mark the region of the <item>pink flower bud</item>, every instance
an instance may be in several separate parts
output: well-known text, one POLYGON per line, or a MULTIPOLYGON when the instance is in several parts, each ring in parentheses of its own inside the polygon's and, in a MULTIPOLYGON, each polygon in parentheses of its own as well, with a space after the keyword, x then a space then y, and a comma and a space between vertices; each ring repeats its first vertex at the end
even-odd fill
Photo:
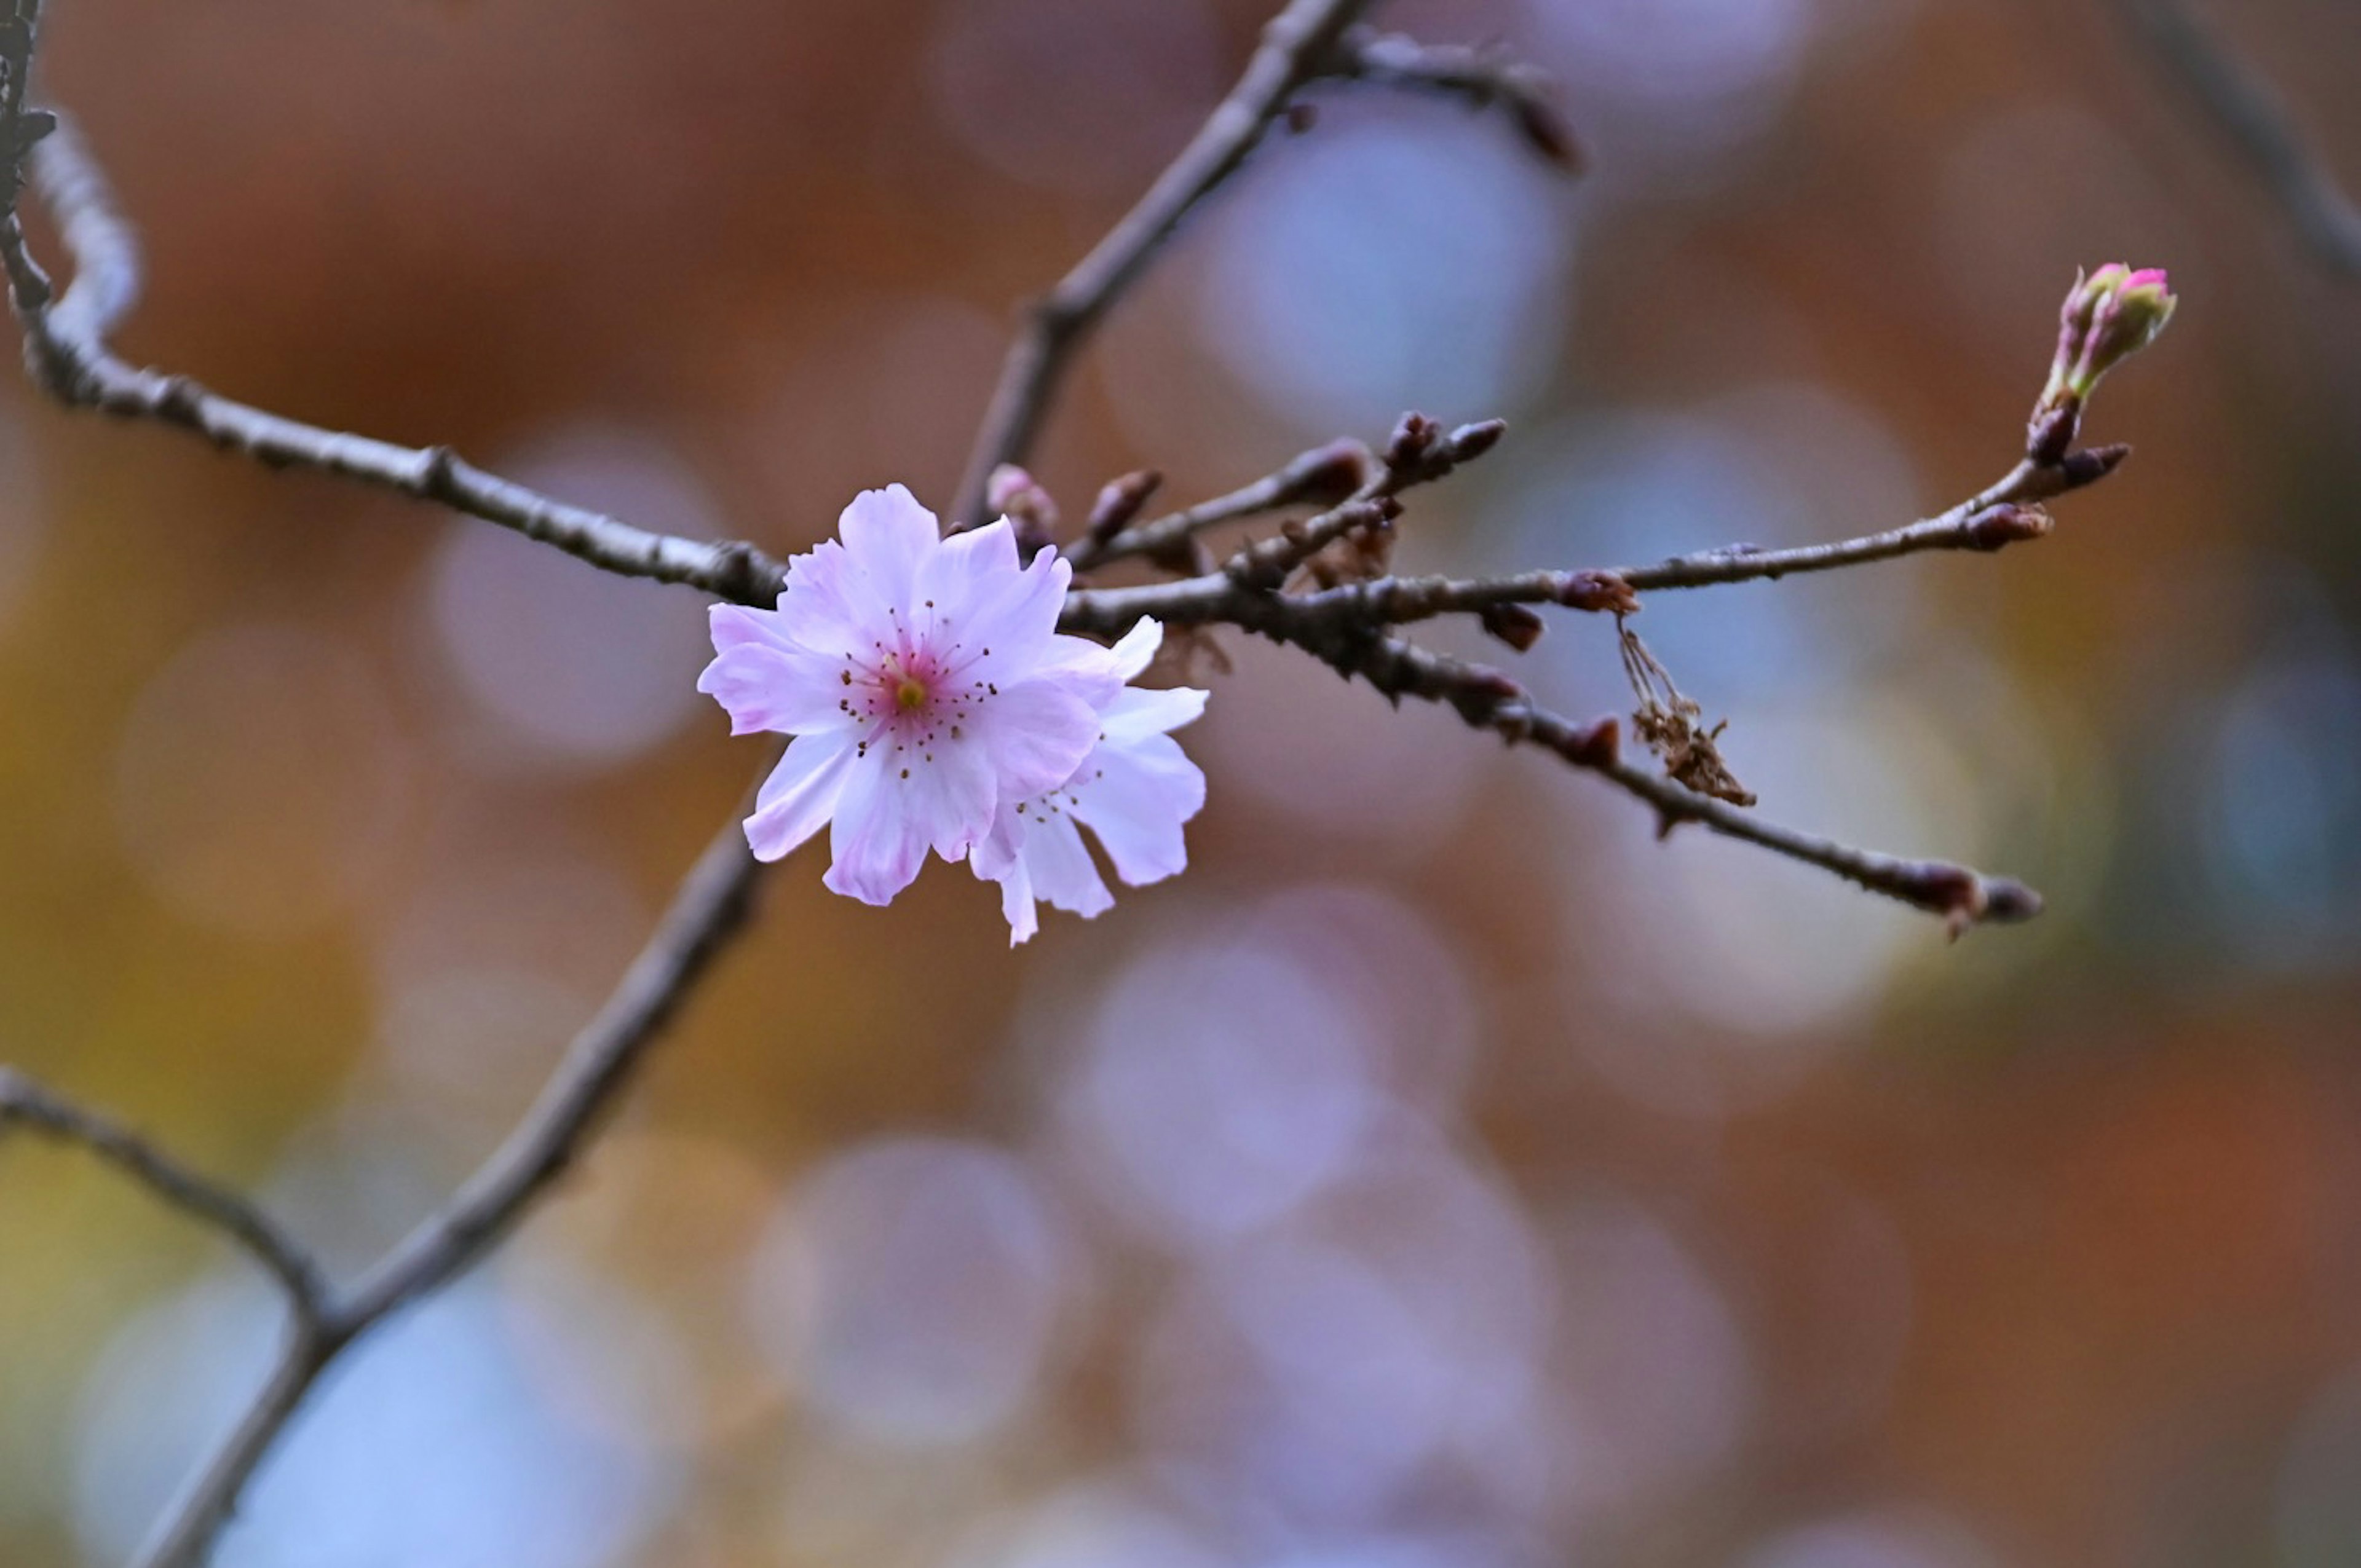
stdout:
POLYGON ((1015 525, 1019 549, 1027 557, 1055 540, 1060 514, 1052 496, 1026 468, 1004 463, 994 469, 987 478, 986 507, 988 512, 1007 519, 1015 525))
POLYGON ((2078 400, 2087 400, 2107 370, 2154 341, 2169 322, 2178 302, 2161 269, 2134 269, 2121 263, 2104 266, 2079 280, 2063 302, 2059 340, 2044 403, 2055 403, 2062 394, 2078 400))

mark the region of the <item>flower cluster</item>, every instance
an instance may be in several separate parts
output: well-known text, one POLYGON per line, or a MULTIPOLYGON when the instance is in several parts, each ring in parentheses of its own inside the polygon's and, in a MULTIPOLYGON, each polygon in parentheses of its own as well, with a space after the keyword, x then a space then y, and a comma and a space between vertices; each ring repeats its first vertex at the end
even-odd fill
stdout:
POLYGON ((1034 934, 1037 902, 1093 916, 1113 902, 1076 825, 1089 827, 1125 883, 1143 885, 1185 868, 1182 826, 1203 804, 1204 779, 1169 734, 1202 712, 1204 692, 1131 688, 1160 643, 1161 627, 1146 620, 1112 649, 1055 630, 1071 571, 1049 550, 1023 564, 1008 521, 948 538, 903 486, 861 494, 840 516, 840 537, 792 560, 775 610, 717 604, 710 614, 716 656, 697 682, 729 714, 734 734, 771 730, 794 737, 744 826, 755 857, 775 861, 829 826, 831 890, 882 905, 914 882, 929 850, 998 883, 1016 943, 1034 934))

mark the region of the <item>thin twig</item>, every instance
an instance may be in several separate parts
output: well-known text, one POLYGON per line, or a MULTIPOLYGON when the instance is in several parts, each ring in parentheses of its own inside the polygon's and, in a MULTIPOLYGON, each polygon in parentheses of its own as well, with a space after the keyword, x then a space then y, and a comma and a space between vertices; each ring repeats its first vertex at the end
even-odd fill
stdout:
POLYGON ((1352 440, 1338 440, 1299 455, 1271 474, 1230 493, 1125 529, 1104 539, 1085 535, 1062 552, 1079 575, 1129 557, 1165 562, 1200 532, 1225 523, 1304 503, 1334 504, 1357 491, 1374 470, 1377 459, 1365 444, 1352 440))
POLYGON ((1611 572, 1587 569, 1576 571, 1537 570, 1485 578, 1464 579, 1440 576, 1380 577, 1365 583, 1345 585, 1302 596, 1301 604, 1307 613, 1394 626, 1450 614, 1481 614, 1507 604, 1543 604, 1590 611, 1636 609, 1636 602, 1628 585, 1611 572))
POLYGON ((981 523, 988 476, 1002 464, 1021 463, 1033 446, 1071 356, 1105 311, 1126 291, 1188 215, 1247 159, 1296 91, 1323 73, 1341 36, 1372 0, 1292 0, 1268 26, 1243 76, 1183 150, 1137 203, 1059 283, 1031 305, 1022 332, 1005 362, 950 513, 955 527, 981 523))
POLYGON ((2301 241, 2330 269, 2347 280, 2361 280, 2361 210, 2315 149, 2307 145, 2281 93, 2262 74, 2242 60, 2180 0, 2116 0, 2119 14, 2172 78, 2193 97, 2289 217, 2301 241))
POLYGON ((1390 696, 1412 696, 1450 706, 1471 726, 1496 731, 1511 743, 1539 745, 1577 767, 1598 774, 1654 808, 1663 832, 1687 821, 1842 877, 1870 891, 1945 917, 1955 934, 1973 924, 2019 922, 2039 913, 2041 897, 2022 883, 1940 861, 1910 860, 1850 846, 1773 822, 1623 760, 1615 718, 1581 725, 1543 708, 1524 687, 1499 671, 1442 655, 1392 637, 1356 639, 1289 626, 1283 615, 1260 630, 1306 649, 1348 675, 1357 674, 1390 696))
POLYGON ((148 1189, 158 1200, 217 1231, 247 1252, 279 1283, 299 1321, 315 1325, 324 1316, 325 1293, 321 1268, 308 1250, 257 1204, 199 1174, 111 1119, 71 1103, 13 1069, 0 1067, 0 1135, 16 1124, 80 1146, 148 1189))
MULTIPOLYGON (((1846 845, 1771 822, 1622 760, 1617 722, 1611 718, 1584 726, 1547 711, 1520 683, 1497 669, 1451 658, 1320 610, 1317 597, 1256 592, 1230 581, 1231 598, 1218 619, 1310 653, 1348 677, 1358 676, 1392 699, 1411 696, 1449 706, 1474 728, 1493 730, 1512 743, 1540 745, 1576 766, 1597 773, 1653 807, 1664 829, 1689 821, 1848 879, 1863 888, 1946 917, 1955 932, 1971 924, 2026 920, 2042 907, 2038 894, 2019 883, 1939 861, 1909 860, 1846 845)), ((1094 592, 1084 602, 1116 606, 1137 589, 1094 592)), ((1092 629, 1111 633, 1123 629, 1113 617, 1092 629)))
POLYGON ((2129 447, 2113 446, 2074 453, 2059 465, 2045 465, 2025 459, 1998 483, 1937 516, 1877 533, 1838 542, 1774 550, 1733 545, 1672 558, 1649 565, 1613 568, 1611 573, 1636 592, 1698 587, 1846 568, 1928 551, 1957 550, 1988 552, 2048 534, 2052 523, 2037 504, 2090 484, 2114 471, 2129 454, 2129 447))
POLYGON ((1477 108, 1502 107, 1532 149, 1566 173, 1579 173, 1586 162, 1582 148, 1555 103, 1551 80, 1545 71, 1493 49, 1450 44, 1431 44, 1403 35, 1384 33, 1358 25, 1343 35, 1328 70, 1331 75, 1456 97, 1477 108))
MULTIPOLYGON (((1477 614, 1508 604, 1551 604, 1586 611, 1632 612, 1638 592, 1692 588, 1852 567, 1932 550, 1990 552, 2047 534, 2053 523, 2037 504, 2095 482, 2121 465, 2129 448, 2112 446, 2074 453, 2058 466, 2022 462, 1999 482, 1937 516, 1869 536, 1780 550, 1732 545, 1671 558, 1648 566, 1530 571, 1488 577, 1389 576, 1290 597, 1290 614, 1335 625, 1401 624, 1449 614, 1477 614)), ((1351 500, 1297 527, 1293 532, 1250 546, 1224 568, 1170 582, 1071 591, 1060 625, 1066 630, 1112 637, 1145 616, 1184 626, 1213 624, 1233 618, 1239 594, 1238 576, 1247 562, 1301 559, 1305 543, 1323 543, 1363 521, 1370 492, 1367 488, 1351 500)), ((1236 493, 1246 497, 1271 480, 1236 493)))

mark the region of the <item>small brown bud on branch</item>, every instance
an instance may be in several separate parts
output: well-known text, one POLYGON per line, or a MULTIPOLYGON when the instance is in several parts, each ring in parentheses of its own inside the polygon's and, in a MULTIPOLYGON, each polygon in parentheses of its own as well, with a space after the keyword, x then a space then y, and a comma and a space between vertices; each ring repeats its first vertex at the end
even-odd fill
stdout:
POLYGON ((1162 476, 1158 470, 1145 469, 1123 475, 1108 482, 1097 496, 1087 523, 1086 537, 1102 545, 1130 524, 1161 485, 1162 476))
POLYGON ((2054 520, 2039 507, 2005 503, 1989 508, 1968 521, 1961 532, 1966 548, 1987 552, 1996 551, 2013 543, 2044 537, 2055 529, 2054 520))
POLYGON ((1609 714, 1585 725, 1574 727, 1558 738, 1553 747, 1569 762, 1583 768, 1603 771, 1614 768, 1620 762, 1620 723, 1617 715, 1609 714))
POLYGON ((2133 448, 2127 444, 2114 444, 2070 453, 2059 465, 2067 488, 2075 488, 2096 481, 2114 472, 2131 455, 2133 448))
POLYGON ((1400 472, 1414 471, 1422 466, 1440 435, 1440 428, 1435 422, 1421 413, 1412 411, 1404 413, 1389 437, 1384 455, 1384 460, 1389 468, 1400 472))
POLYGON ((1529 652, 1543 636, 1547 626, 1539 613, 1521 604, 1503 602, 1486 606, 1479 613, 1479 621, 1484 630, 1519 652, 1529 652))

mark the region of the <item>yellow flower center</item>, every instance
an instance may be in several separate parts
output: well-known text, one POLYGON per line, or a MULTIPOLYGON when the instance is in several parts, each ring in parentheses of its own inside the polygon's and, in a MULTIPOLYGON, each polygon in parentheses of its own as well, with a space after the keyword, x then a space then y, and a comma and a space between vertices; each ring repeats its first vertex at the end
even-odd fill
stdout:
POLYGON ((905 675, 895 691, 895 700, 900 709, 906 712, 915 711, 925 705, 928 695, 926 686, 915 678, 905 675))

